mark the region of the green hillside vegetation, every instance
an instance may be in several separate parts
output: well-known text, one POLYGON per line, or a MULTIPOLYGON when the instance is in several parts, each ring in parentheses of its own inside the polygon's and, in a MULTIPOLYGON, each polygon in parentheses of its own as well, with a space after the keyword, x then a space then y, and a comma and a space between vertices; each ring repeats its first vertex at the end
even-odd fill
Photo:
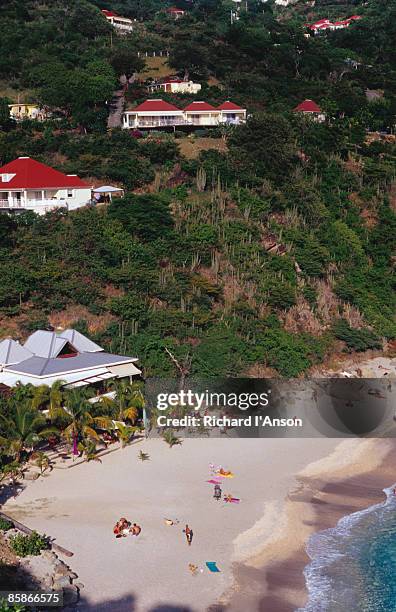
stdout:
MULTIPOLYGON (((288 6, 288 20, 269 3, 249 2, 249 11, 231 26, 228 1, 204 0, 185 4, 189 14, 176 22, 157 10, 170 5, 162 2, 10 2, 0 10, 2 28, 0 80, 15 90, 32 89, 38 102, 58 109, 60 120, 14 124, 8 119, 5 99, 0 107, 0 156, 2 164, 25 154, 66 172, 124 186, 128 195, 108 206, 52 213, 40 218, 30 213, 12 217, 0 214, 0 332, 25 335, 62 317, 109 349, 139 356, 146 375, 174 375, 176 371, 164 348, 168 347, 179 361, 191 362, 191 374, 240 375, 252 372, 258 363, 284 376, 298 376, 336 350, 359 351, 382 348, 384 341, 395 338, 394 246, 396 233, 395 200, 396 145, 392 138, 367 142, 367 130, 393 131, 395 123, 396 93, 395 31, 396 1, 371 0, 365 7, 351 2, 349 15, 359 11, 363 19, 346 30, 319 37, 304 38, 306 16, 288 6), (204 82, 213 75, 225 89, 204 85, 198 97, 216 104, 228 98, 249 109, 248 124, 224 130, 202 131, 199 136, 223 138, 225 149, 202 151, 196 159, 183 158, 179 146, 181 136, 156 133, 143 136, 120 130, 106 131, 107 104, 121 74, 143 70, 137 51, 170 49, 169 68, 204 82), (145 33, 122 37, 113 34, 97 8, 109 8, 142 21, 145 33), (312 98, 327 112, 328 120, 320 125, 291 111, 304 98, 312 98), (384 92, 379 102, 367 102, 366 88, 384 92), (360 66, 352 69, 347 58, 354 59, 360 66)), ((133 102, 147 97, 141 83, 129 87, 128 98, 133 102)), ((193 97, 161 96, 177 104, 193 97)))

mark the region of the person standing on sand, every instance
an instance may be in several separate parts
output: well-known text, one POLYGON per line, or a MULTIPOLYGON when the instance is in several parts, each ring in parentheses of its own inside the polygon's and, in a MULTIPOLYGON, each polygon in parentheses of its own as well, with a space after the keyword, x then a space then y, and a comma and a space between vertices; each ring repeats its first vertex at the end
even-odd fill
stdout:
POLYGON ((190 546, 192 542, 193 535, 193 531, 189 527, 187 523, 183 532, 184 533, 185 533, 188 545, 190 546))

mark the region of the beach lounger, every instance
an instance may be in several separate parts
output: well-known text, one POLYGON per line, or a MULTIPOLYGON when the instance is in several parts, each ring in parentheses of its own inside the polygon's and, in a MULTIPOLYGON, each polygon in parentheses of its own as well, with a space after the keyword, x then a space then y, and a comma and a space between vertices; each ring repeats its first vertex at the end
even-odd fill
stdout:
POLYGON ((222 469, 220 469, 217 473, 216 475, 225 478, 233 478, 235 474, 230 471, 226 471, 222 469))
POLYGON ((220 572, 220 571, 217 566, 217 563, 215 562, 206 562, 206 565, 211 572, 216 573, 220 572))

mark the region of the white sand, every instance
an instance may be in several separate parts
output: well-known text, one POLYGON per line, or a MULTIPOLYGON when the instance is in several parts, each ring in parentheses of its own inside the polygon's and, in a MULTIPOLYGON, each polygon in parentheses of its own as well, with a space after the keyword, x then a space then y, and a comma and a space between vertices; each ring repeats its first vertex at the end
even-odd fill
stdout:
POLYGON ((102 464, 93 462, 68 469, 55 469, 49 476, 30 483, 20 495, 5 504, 4 511, 29 526, 56 538, 57 543, 73 551, 74 555, 68 562, 86 588, 82 591, 85 603, 81 603, 78 609, 148 612, 171 609, 166 606, 184 606, 179 611, 202 612, 232 586, 232 562, 247 559, 258 552, 281 516, 283 503, 288 491, 294 484, 294 475, 310 463, 331 454, 340 440, 319 439, 186 439, 181 446, 170 449, 161 439, 148 440, 104 457, 102 464), (242 498, 241 504, 224 504, 213 499, 213 486, 207 483, 210 462, 235 472, 235 479, 224 479, 223 492, 242 498), (114 524, 121 515, 141 525, 142 533, 138 538, 130 537, 115 540, 112 530, 114 524), (188 547, 182 529, 187 521, 195 533, 192 546, 188 547), (216 561, 221 570, 219 574, 209 573, 204 561, 216 561), (187 566, 190 561, 204 570, 196 576, 191 576, 187 566), (179 518, 179 526, 166 527, 163 517, 179 518), (150 454, 150 461, 142 462, 137 458, 140 450, 150 454))

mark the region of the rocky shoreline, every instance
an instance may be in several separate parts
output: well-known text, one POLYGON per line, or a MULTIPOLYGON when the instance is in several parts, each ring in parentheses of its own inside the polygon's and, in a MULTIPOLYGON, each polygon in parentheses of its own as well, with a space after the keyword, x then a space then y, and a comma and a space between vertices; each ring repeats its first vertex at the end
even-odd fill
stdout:
MULTIPOLYGON (((82 583, 78 581, 78 575, 52 550, 43 550, 40 555, 35 556, 17 557, 17 564, 15 568, 15 588, 20 588, 24 590, 63 591, 63 596, 64 606, 76 605, 80 598, 80 591, 85 587, 82 583)), ((12 537, 20 533, 17 529, 10 529, 4 534, 4 538, 7 544, 12 537)))

